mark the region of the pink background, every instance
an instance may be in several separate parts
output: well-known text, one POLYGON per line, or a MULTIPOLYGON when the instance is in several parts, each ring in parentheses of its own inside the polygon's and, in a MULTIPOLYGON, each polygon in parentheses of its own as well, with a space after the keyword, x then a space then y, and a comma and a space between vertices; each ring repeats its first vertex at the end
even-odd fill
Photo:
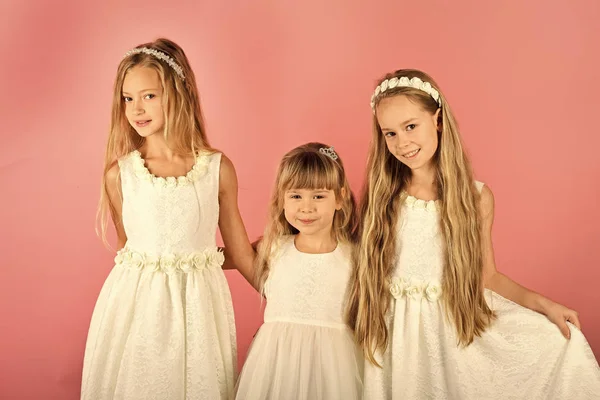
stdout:
MULTIPOLYGON (((360 189, 371 125, 369 99, 376 79, 390 69, 414 67, 430 72, 441 85, 458 117, 479 179, 491 185, 496 197, 495 242, 498 268, 523 284, 579 311, 585 333, 596 353, 600 355, 600 290, 600 211, 595 202, 600 193, 600 138, 598 134, 600 5, 596 0, 504 2, 456 1, 325 1, 194 1, 178 4, 164 1, 126 2, 65 2, 4 0, 0 6, 1 79, 0 214, 0 399, 78 399, 83 352, 91 312, 100 289, 112 265, 112 256, 93 232, 114 75, 122 54, 134 45, 164 35, 184 46, 197 75, 212 144, 225 151, 237 166, 240 184, 240 207, 251 238, 261 234, 277 161, 290 148, 313 139, 333 144, 345 160, 353 189, 360 189)), ((258 297, 236 272, 228 273, 237 317, 240 364, 261 321, 258 297)))

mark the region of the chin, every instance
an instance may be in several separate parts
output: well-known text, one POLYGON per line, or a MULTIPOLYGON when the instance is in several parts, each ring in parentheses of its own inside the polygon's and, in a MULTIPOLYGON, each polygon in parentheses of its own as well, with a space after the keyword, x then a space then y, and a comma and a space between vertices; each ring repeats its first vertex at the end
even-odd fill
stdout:
POLYGON ((422 162, 424 163, 420 163, 417 165, 410 166, 411 171, 422 169, 426 168, 430 166, 429 162, 422 162))
POLYGON ((298 231, 304 235, 311 235, 318 231, 318 229, 308 229, 304 228, 300 229, 296 228, 298 231))
POLYGON ((139 135, 144 138, 147 138, 156 134, 159 134, 159 132, 157 131, 148 133, 144 132, 138 132, 139 135))

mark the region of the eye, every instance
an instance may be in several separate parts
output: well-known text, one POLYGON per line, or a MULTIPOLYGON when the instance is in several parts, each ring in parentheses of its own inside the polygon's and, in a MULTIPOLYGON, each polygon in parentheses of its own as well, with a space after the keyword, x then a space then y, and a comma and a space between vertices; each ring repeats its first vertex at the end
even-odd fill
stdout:
POLYGON ((391 132, 385 132, 384 135, 386 137, 392 137, 396 135, 396 133, 394 132, 389 131, 391 132))
POLYGON ((126 102, 131 102, 132 100, 132 98, 130 97, 125 96, 123 97, 124 101, 124 102, 128 103, 126 102))
POLYGON ((407 131, 411 131, 415 129, 416 128, 416 124, 411 124, 407 125, 406 129, 407 131))
POLYGON ((292 194, 288 197, 291 199, 300 199, 301 197, 300 195, 296 194, 292 194))
POLYGON ((156 96, 153 94, 149 94, 145 95, 145 98, 150 100, 151 99, 155 98, 156 96))
POLYGON ((317 195, 315 195, 314 198, 319 200, 322 199, 326 198, 326 196, 321 194, 317 195))

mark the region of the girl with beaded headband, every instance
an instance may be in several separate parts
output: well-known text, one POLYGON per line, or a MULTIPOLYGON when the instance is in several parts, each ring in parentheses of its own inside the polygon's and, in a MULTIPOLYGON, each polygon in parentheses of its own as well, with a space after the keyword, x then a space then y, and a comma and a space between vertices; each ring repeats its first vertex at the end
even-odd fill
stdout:
POLYGON ((311 400, 352 400, 361 398, 363 357, 343 319, 349 279, 351 275, 351 255, 355 226, 355 202, 347 180, 342 162, 333 148, 320 143, 308 143, 292 150, 283 157, 279 166, 269 209, 268 223, 263 237, 258 244, 258 256, 253 270, 242 272, 267 300, 263 324, 254 339, 238 383, 236 400, 284 399, 311 400))
POLYGON ((493 194, 487 186, 474 180, 470 164, 462 144, 456 120, 439 87, 429 75, 417 70, 400 70, 383 77, 372 96, 373 132, 359 222, 359 245, 354 255, 356 266, 348 312, 350 325, 368 360, 364 380, 366 399, 428 399, 565 398, 592 399, 600 390, 600 372, 593 354, 579 327, 577 313, 521 286, 496 270, 491 234, 494 211, 493 194))
POLYGON ((234 166, 226 156, 210 147, 205 130, 194 73, 182 48, 170 40, 159 39, 136 47, 127 53, 119 65, 114 90, 111 127, 107 145, 99 214, 101 235, 105 241, 108 213, 112 218, 117 234, 117 253, 115 264, 101 290, 92 317, 85 351, 81 395, 81 399, 233 399, 236 374, 236 338, 231 295, 222 269, 224 254, 216 248, 216 230, 218 225, 228 250, 226 257, 239 265, 251 264, 254 257, 237 205, 237 180, 234 166))

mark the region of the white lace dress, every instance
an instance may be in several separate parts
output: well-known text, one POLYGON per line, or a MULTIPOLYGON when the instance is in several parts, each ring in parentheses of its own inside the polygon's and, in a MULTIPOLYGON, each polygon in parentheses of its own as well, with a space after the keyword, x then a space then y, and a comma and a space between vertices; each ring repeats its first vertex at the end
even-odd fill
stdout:
MULTIPOLYGON (((502 399, 547 400, 551 399, 572 400, 600 399, 600 371, 596 360, 583 334, 570 323, 571 340, 565 339, 557 327, 543 315, 520 306, 486 289, 486 299, 490 307, 497 312, 498 317, 483 335, 466 348, 458 348, 454 325, 447 322, 440 297, 443 260, 443 248, 439 226, 438 202, 426 202, 409 196, 402 208, 398 227, 397 242, 398 260, 389 289, 393 295, 389 322, 390 340, 387 351, 378 357, 384 366, 382 370, 369 363, 365 368, 365 400, 390 399, 440 399, 475 400, 502 399)), ((478 183, 480 191, 484 184, 478 183)))
POLYGON ((128 239, 126 246, 118 252, 115 265, 102 288, 93 313, 86 346, 82 381, 81 398, 92 400, 117 399, 138 400, 232 399, 236 366, 236 342, 233 309, 228 285, 222 269, 223 255, 217 251, 215 238, 219 212, 218 202, 220 153, 200 153, 191 171, 185 176, 174 178, 154 177, 146 168, 139 152, 135 151, 119 161, 123 200, 122 219, 128 239))
POLYGON ((349 248, 341 244, 333 252, 325 254, 308 254, 299 252, 294 245, 294 236, 286 238, 278 248, 265 288, 267 300, 264 321, 253 342, 239 380, 236 399, 243 400, 352 400, 361 398, 363 357, 343 319, 343 315, 351 269, 349 248))

